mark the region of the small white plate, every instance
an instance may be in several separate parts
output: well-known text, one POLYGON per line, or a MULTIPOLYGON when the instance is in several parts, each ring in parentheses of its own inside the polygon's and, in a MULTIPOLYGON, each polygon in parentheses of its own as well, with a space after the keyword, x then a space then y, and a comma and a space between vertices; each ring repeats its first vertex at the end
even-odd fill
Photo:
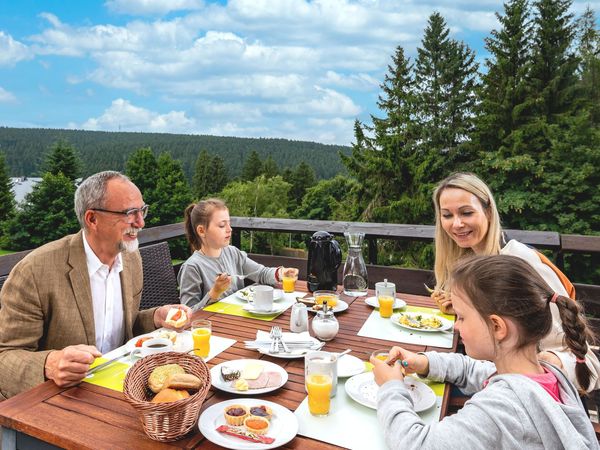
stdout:
MULTIPOLYGON (((348 303, 342 300, 338 300, 337 305, 331 309, 335 313, 341 312, 347 310, 349 306, 348 303)), ((315 311, 314 306, 310 307, 307 307, 308 311, 315 312, 315 313, 320 310, 316 309, 315 311)))
POLYGON ((432 314, 413 312, 406 312, 402 313, 397 313, 392 315, 390 319, 394 324, 403 328, 408 329, 412 331, 425 332, 441 332, 450 330, 453 326, 452 322, 438 315, 432 314), (439 328, 418 328, 403 324, 398 321, 402 315, 415 316, 421 316, 424 318, 434 317, 440 320, 442 324, 439 328))
MULTIPOLYGON (((345 382, 345 390, 350 397, 357 402, 371 409, 377 409, 377 394, 379 387, 375 382, 373 372, 366 372, 352 377, 345 382)), ((425 411, 435 405, 436 401, 436 396, 432 389, 424 383, 411 377, 405 377, 405 383, 413 402, 415 412, 425 411)))
MULTIPOLYGON (((368 305, 378 309, 379 307, 377 297, 373 296, 365 299, 365 303, 368 305)), ((396 298, 393 307, 393 309, 399 309, 404 308, 407 304, 405 301, 399 298, 396 298)))
MULTIPOLYGON (((254 286, 249 286, 239 290, 235 293, 236 297, 244 301, 251 302, 253 301, 254 293, 254 286)), ((283 298, 283 291, 279 289, 273 289, 273 301, 277 301, 283 298)))
MULTIPOLYGON (((185 330, 178 333, 177 338, 173 346, 173 350, 179 352, 187 352, 193 349, 193 342, 190 330, 185 330)), ((135 337, 128 341, 125 345, 127 351, 133 350, 138 340, 143 337, 155 337, 160 335, 161 331, 165 331, 165 329, 159 329, 149 333, 143 334, 135 337)))
POLYGON ((288 359, 303 358, 306 353, 319 350, 324 346, 325 342, 322 342, 317 339, 313 337, 309 336, 308 339, 314 343, 313 348, 305 348, 293 350, 289 353, 285 353, 281 352, 277 353, 271 353, 267 346, 256 349, 262 354, 268 355, 272 357, 284 359, 288 359))
POLYGON ((242 309, 251 314, 256 315, 271 315, 280 313, 286 310, 289 306, 289 304, 285 305, 273 305, 273 309, 265 311, 261 310, 256 310, 253 304, 249 303, 244 305, 242 309))
POLYGON ((261 361, 254 359, 239 359, 237 360, 227 361, 219 364, 210 369, 212 385, 216 388, 226 392, 233 393, 239 395, 258 395, 276 390, 283 386, 288 381, 288 375, 287 371, 278 365, 268 361, 261 361), (237 370, 242 371, 246 365, 253 362, 261 364, 264 372, 278 372, 281 376, 281 383, 276 386, 269 387, 258 389, 250 389, 246 391, 240 391, 235 389, 232 385, 233 381, 224 381, 221 376, 221 368, 224 366, 237 370))
POLYGON ((350 354, 347 354, 338 359, 337 370, 338 377, 344 378, 353 376, 364 372, 365 368, 365 362, 350 354))
POLYGON ((210 441, 216 444, 229 449, 244 450, 265 450, 280 447, 293 439, 296 435, 298 431, 298 422, 296 416, 288 409, 278 404, 260 399, 246 398, 237 398, 215 404, 209 407, 201 414, 198 425, 200 432, 210 441), (270 407, 273 412, 267 436, 275 439, 272 444, 264 444, 246 441, 240 438, 217 432, 216 429, 220 426, 226 424, 224 413, 225 408, 234 404, 241 404, 249 407, 263 405, 270 407))

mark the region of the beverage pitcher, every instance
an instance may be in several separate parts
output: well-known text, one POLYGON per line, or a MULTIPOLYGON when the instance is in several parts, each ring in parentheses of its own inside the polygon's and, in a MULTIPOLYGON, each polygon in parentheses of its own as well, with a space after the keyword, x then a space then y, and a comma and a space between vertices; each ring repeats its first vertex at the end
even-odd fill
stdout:
POLYGON ((348 245, 348 254, 343 271, 343 282, 344 294, 357 297, 367 295, 368 283, 368 278, 366 265, 362 255, 362 245, 365 235, 361 232, 345 232, 344 235, 348 245))

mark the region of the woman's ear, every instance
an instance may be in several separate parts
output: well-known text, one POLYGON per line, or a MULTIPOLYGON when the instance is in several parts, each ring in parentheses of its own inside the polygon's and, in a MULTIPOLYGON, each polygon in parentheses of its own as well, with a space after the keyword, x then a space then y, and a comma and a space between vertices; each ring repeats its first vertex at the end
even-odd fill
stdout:
POLYGON ((488 317, 491 324, 491 329, 496 341, 496 342, 500 342, 506 338, 508 334, 509 327, 506 321, 501 317, 494 314, 488 317))
POLYGON ((198 225, 196 228, 196 234, 199 236, 203 236, 205 233, 205 227, 202 225, 198 225))

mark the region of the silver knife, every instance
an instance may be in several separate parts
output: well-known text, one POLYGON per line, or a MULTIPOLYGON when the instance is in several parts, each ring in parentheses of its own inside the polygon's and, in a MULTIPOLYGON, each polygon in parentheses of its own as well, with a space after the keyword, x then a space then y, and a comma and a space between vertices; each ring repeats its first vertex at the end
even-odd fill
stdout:
POLYGON ((89 370, 88 369, 87 375, 93 374, 94 373, 99 370, 115 362, 120 359, 130 355, 132 351, 126 351, 126 352, 101 364, 98 365, 89 370))

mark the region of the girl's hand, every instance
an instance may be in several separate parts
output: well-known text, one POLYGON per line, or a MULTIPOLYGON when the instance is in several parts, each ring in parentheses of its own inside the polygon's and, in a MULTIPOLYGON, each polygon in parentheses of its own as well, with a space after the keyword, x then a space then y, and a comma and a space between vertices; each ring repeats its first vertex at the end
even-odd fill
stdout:
POLYGON ((209 293, 211 298, 215 299, 219 298, 221 294, 227 290, 231 284, 232 278, 226 273, 220 273, 215 279, 214 284, 209 293))
POLYGON ((296 268, 289 268, 281 267, 280 270, 280 275, 279 279, 283 280, 283 277, 297 278, 298 276, 299 270, 296 268))
POLYGON ((406 374, 416 373, 419 375, 427 375, 429 371, 429 365, 428 358, 424 355, 412 352, 401 347, 394 346, 390 351, 389 357, 387 362, 396 361, 403 369, 406 374))
POLYGON ((403 372, 400 363, 394 363, 390 366, 386 361, 383 361, 371 355, 370 362, 373 366, 373 372, 375 381, 379 387, 380 386, 388 381, 393 380, 404 380, 403 372))
POLYGON ((440 290, 436 290, 431 293, 431 297, 436 303, 441 311, 446 314, 455 314, 452 305, 451 298, 450 294, 444 291, 440 290))

